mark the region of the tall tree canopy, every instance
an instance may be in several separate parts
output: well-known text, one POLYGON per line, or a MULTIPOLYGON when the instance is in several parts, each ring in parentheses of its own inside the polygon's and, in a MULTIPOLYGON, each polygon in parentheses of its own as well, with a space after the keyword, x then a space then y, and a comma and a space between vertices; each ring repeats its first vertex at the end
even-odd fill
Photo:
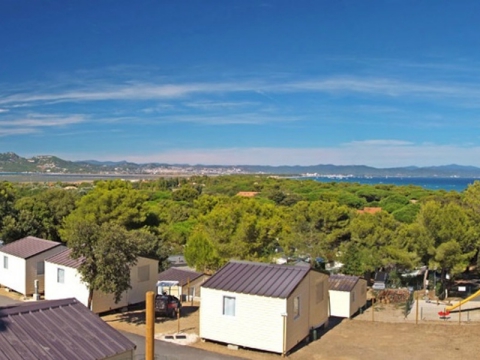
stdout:
POLYGON ((82 280, 88 286, 89 292, 87 307, 91 308, 94 290, 113 294, 116 302, 120 301, 123 293, 130 288, 130 268, 137 263, 138 245, 133 235, 117 223, 104 223, 100 225, 91 220, 85 219, 81 220, 77 219, 74 221, 67 221, 61 235, 67 242, 68 247, 72 250, 71 255, 72 259, 81 259, 82 263, 79 268, 82 280))

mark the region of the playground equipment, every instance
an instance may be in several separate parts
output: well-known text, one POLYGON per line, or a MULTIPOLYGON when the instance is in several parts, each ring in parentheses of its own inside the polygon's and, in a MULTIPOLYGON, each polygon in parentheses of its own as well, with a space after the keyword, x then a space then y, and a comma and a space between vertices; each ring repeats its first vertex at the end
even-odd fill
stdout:
POLYGON ((477 297, 480 296, 480 290, 469 296, 463 300, 453 305, 449 306, 448 306, 444 309, 448 312, 455 309, 460 306, 477 297))

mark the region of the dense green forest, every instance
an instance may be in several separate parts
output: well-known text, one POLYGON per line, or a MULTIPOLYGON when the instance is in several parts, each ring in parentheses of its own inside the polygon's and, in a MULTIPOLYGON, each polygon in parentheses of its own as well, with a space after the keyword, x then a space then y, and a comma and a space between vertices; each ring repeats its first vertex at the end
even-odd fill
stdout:
POLYGON ((91 265, 95 270, 96 264, 118 262, 124 265, 134 261, 131 254, 158 258, 163 268, 168 255, 183 253, 191 266, 203 271, 213 271, 232 258, 270 262, 282 251, 285 256, 315 258, 320 257, 328 261, 339 261, 345 264, 344 273, 359 274, 381 268, 403 270, 413 269, 421 265, 429 265, 456 274, 464 271, 470 264, 475 263, 480 245, 480 182, 476 182, 462 193, 427 190, 417 186, 367 185, 277 178, 273 177, 248 175, 211 177, 199 176, 188 178, 163 178, 156 180, 131 182, 116 180, 77 184, 14 183, 0 182, 0 236, 5 243, 27 236, 34 236, 64 242, 75 249, 75 256, 89 256, 85 249, 90 244, 103 243, 91 265), (379 207, 383 210, 373 214, 359 212, 366 207, 379 207), (255 197, 240 196, 238 192, 256 192, 255 197))

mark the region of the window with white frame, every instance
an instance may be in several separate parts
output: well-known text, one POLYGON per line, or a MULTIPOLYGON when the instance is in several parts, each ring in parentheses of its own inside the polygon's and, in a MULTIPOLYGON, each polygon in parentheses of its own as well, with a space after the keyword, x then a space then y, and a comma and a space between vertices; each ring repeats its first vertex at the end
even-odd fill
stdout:
POLYGON ((38 262, 37 263, 37 275, 44 275, 44 261, 40 261, 38 262))
POLYGON ((300 316, 300 296, 299 298, 298 296, 294 298, 293 305, 293 315, 294 319, 300 316))
POLYGON ((8 258, 9 257, 5 256, 3 258, 3 265, 4 269, 8 269, 8 258))
POLYGON ((231 316, 235 316, 236 299, 235 297, 225 296, 223 298, 223 315, 231 316))
POLYGON ((57 283, 62 283, 62 285, 65 281, 65 270, 61 268, 57 268, 57 283))

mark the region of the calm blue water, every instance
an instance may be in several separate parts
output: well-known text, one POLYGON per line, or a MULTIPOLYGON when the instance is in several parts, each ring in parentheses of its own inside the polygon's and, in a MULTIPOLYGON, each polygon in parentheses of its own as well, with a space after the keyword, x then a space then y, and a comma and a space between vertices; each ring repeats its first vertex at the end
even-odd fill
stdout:
POLYGON ((438 190, 455 191, 460 192, 466 189, 468 185, 473 183, 476 180, 480 180, 475 178, 419 178, 413 177, 397 178, 391 177, 387 178, 383 177, 375 177, 369 178, 357 177, 341 178, 341 179, 321 177, 304 177, 301 179, 311 179, 322 182, 339 182, 354 183, 374 185, 381 184, 390 184, 400 186, 413 185, 432 190, 438 190))
MULTIPOLYGON (((370 178, 360 177, 337 178, 317 177, 301 177, 297 179, 309 179, 324 182, 340 182, 366 184, 372 185, 383 184, 391 184, 399 186, 413 185, 432 190, 438 190, 455 191, 460 192, 466 189, 468 185, 473 183, 476 180, 480 181, 478 178, 442 178, 392 177, 374 177, 370 178)), ((45 174, 31 173, 33 174, 0 172, 0 181, 23 182, 53 182, 58 181, 63 182, 84 181, 104 179, 113 179, 117 178, 130 179, 136 179, 140 178, 153 179, 157 176, 147 175, 114 175, 96 174, 92 175, 74 174, 45 174)))

